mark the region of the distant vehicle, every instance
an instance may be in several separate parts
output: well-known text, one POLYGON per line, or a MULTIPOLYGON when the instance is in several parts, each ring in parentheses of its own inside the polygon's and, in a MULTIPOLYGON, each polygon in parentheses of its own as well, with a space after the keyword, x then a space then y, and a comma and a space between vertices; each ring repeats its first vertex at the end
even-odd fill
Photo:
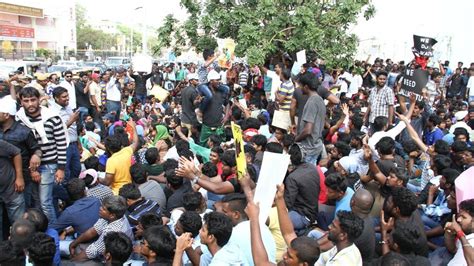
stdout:
POLYGON ((85 68, 92 70, 96 69, 100 69, 100 73, 102 73, 106 71, 108 67, 106 64, 98 62, 85 62, 83 66, 85 68))
POLYGON ((47 65, 45 62, 35 61, 1 61, 0 64, 0 78, 7 78, 12 74, 15 72, 21 72, 24 74, 28 74, 32 76, 37 72, 41 72, 46 73, 47 71, 47 65))
POLYGON ((131 62, 130 58, 126 57, 108 57, 105 62, 105 63, 108 67, 115 68, 122 66, 122 67, 126 69, 130 67, 131 62))
POLYGON ((65 65, 53 65, 48 68, 48 73, 57 72, 63 73, 64 71, 71 70, 72 68, 72 67, 65 65))

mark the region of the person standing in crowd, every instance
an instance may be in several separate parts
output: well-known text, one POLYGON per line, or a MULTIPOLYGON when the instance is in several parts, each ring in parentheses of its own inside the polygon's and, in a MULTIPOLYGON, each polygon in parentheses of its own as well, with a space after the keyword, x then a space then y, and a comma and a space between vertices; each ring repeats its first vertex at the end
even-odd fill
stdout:
POLYGON ((324 121, 326 114, 326 110, 323 99, 317 94, 314 79, 316 78, 314 74, 308 72, 302 76, 301 76, 299 81, 303 90, 303 94, 310 95, 303 110, 302 116, 298 119, 297 134, 295 137, 295 141, 299 146, 303 154, 304 161, 315 165, 324 149, 322 139, 322 131, 324 127, 324 121))
POLYGON ((121 93, 122 85, 120 81, 124 74, 124 69, 119 69, 115 75, 111 77, 111 71, 106 71, 104 75, 103 79, 105 83, 106 95, 106 109, 108 113, 114 113, 115 118, 113 122, 117 121, 120 117, 121 107, 121 93))
POLYGON ((67 135, 68 133, 69 144, 67 148, 67 159, 65 173, 65 177, 66 181, 79 176, 81 170, 80 159, 79 145, 78 139, 77 126, 76 122, 80 116, 80 110, 73 112, 69 105, 69 92, 64 88, 58 85, 53 91, 54 104, 51 105, 51 109, 55 112, 58 113, 68 129, 67 135))
POLYGON ((70 96, 69 107, 74 110, 75 109, 77 108, 76 96, 76 92, 75 83, 73 80, 73 73, 69 70, 64 72, 64 79, 60 84, 61 87, 65 88, 70 96))
POLYGON ((200 102, 201 96, 199 96, 197 89, 198 81, 198 75, 194 73, 191 73, 186 76, 190 84, 182 91, 181 98, 181 105, 182 109, 181 116, 181 126, 188 128, 188 137, 190 137, 192 130, 191 132, 192 127, 197 125, 198 121, 196 115, 195 110, 200 102))
POLYGON ((129 71, 130 77, 132 77, 135 81, 136 86, 135 87, 135 99, 136 99, 143 104, 145 104, 145 99, 147 95, 146 82, 153 74, 152 72, 146 74, 143 72, 138 72, 135 74, 132 67, 129 71))
MULTIPOLYGON (((75 98, 77 102, 77 107, 80 113, 79 120, 77 120, 81 123, 83 123, 86 116, 89 115, 89 110, 91 109, 91 105, 89 97, 89 87, 91 83, 91 80, 89 80, 89 76, 86 72, 82 72, 79 74, 80 80, 74 83, 75 89, 75 98)), ((71 97, 70 100, 72 99, 71 97)))
POLYGON ((376 117, 380 116, 384 116, 388 118, 388 125, 392 125, 393 121, 394 111, 394 95, 393 91, 390 87, 386 86, 387 73, 382 71, 381 71, 376 74, 376 86, 371 90, 370 95, 368 101, 368 107, 364 117, 364 121, 373 124, 376 117))
POLYGON ((60 116, 48 108, 40 106, 40 94, 34 87, 25 87, 20 90, 19 96, 22 107, 16 115, 17 119, 23 124, 35 132, 36 138, 41 147, 42 156, 41 160, 41 164, 37 171, 31 173, 32 177, 39 179, 39 195, 42 209, 45 213, 50 223, 54 222, 56 218, 56 213, 53 204, 53 187, 54 183, 60 183, 64 180, 65 173, 64 173, 67 161, 67 149, 68 143, 67 128, 60 116), (36 177, 40 174, 40 178, 36 177))
POLYGON ((30 207, 40 208, 40 205, 38 187, 35 183, 39 182, 39 175, 37 175, 35 179, 32 179, 31 172, 36 172, 41 162, 41 158, 42 154, 40 146, 32 130, 14 119, 17 112, 16 107, 16 103, 10 96, 6 96, 0 99, 0 139, 5 141, 15 146, 21 150, 23 176, 25 187, 23 194, 24 195, 26 208, 32 208, 30 207))
POLYGON ((200 110, 201 110, 203 119, 200 137, 199 140, 201 146, 207 146, 207 141, 210 135, 216 134, 219 136, 223 135, 223 122, 225 110, 226 106, 227 108, 228 87, 223 88, 220 85, 220 75, 215 71, 210 71, 207 78, 209 80, 208 87, 211 91, 212 98, 208 99, 206 95, 201 102, 200 110))

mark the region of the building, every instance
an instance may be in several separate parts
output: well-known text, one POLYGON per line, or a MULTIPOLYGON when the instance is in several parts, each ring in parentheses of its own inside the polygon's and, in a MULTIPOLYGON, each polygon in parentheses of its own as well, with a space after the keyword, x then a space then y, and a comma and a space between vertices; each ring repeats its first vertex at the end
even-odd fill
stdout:
POLYGON ((68 53, 75 52, 76 48, 76 26, 75 1, 60 1, 46 0, 42 1, 22 0, 12 1, 0 2, 0 57, 6 59, 21 59, 27 57, 34 57, 37 50, 42 48, 62 57, 68 53))

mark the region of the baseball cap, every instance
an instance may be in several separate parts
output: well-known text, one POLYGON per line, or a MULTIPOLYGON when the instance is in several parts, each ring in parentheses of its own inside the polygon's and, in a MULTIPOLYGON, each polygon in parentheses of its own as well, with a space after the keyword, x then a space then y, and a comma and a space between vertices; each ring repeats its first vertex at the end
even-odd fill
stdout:
POLYGON ((96 183, 98 178, 98 174, 96 170, 92 169, 88 169, 80 173, 79 177, 80 179, 84 179, 87 175, 89 175, 93 177, 93 182, 92 180, 91 185, 95 184, 96 183))
POLYGON ((0 99, 0 112, 3 113, 7 113, 13 116, 16 115, 17 110, 16 105, 16 103, 10 95, 7 95, 0 99))
POLYGON ((212 70, 208 73, 207 78, 208 81, 215 80, 220 80, 221 78, 219 74, 214 70, 212 70))
POLYGON ((196 80, 199 80, 199 78, 197 74, 195 73, 189 73, 187 76, 188 80, 194 80, 192 79, 196 80))

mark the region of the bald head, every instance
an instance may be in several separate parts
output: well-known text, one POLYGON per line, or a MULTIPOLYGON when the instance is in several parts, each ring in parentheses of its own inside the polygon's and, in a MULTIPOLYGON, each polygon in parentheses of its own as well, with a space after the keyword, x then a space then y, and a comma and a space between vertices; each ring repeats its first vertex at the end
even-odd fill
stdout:
POLYGON ((370 213, 371 210, 374 203, 374 198, 371 193, 367 190, 363 188, 359 188, 354 194, 351 200, 351 207, 354 212, 362 214, 366 214, 370 213))

